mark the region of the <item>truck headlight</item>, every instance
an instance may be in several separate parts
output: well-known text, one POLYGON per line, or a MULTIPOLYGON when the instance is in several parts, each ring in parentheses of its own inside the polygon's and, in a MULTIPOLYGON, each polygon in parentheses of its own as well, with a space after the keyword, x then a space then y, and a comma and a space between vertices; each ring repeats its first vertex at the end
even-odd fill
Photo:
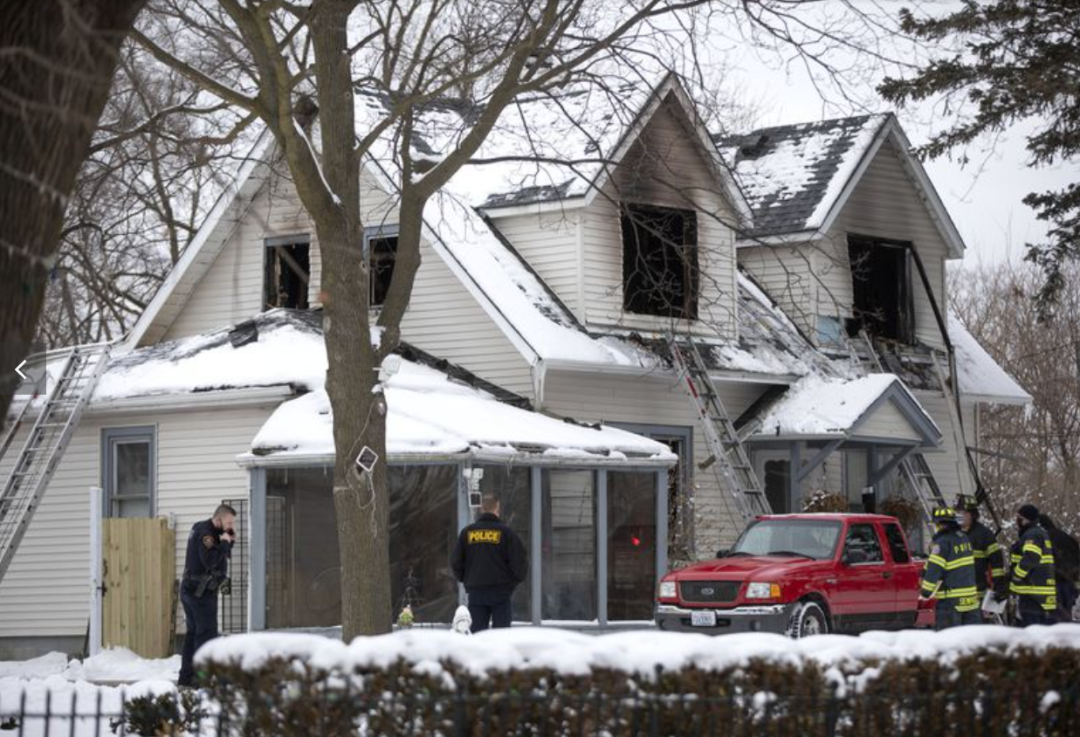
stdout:
POLYGON ((777 583, 761 582, 752 582, 747 585, 746 599, 776 599, 780 598, 780 587, 777 583))
POLYGON ((659 586, 659 593, 658 591, 659 598, 666 599, 672 599, 676 598, 676 581, 662 581, 659 586))

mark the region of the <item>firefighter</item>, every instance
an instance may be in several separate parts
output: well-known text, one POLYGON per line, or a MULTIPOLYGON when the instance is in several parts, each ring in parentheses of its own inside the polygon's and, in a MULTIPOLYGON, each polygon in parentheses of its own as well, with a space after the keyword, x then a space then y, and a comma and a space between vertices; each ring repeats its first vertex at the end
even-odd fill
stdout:
POLYGON ((1008 587, 1005 568, 1004 553, 994 534, 979 518, 978 502, 971 496, 960 496, 957 503, 961 516, 961 529, 971 542, 975 563, 975 577, 980 602, 982 602, 988 589, 993 590, 995 599, 1002 600, 1006 597, 1008 587))
POLYGON ((931 552, 924 571, 921 586, 921 596, 925 599, 936 598, 935 612, 936 629, 941 630, 959 625, 978 624, 980 620, 978 592, 975 579, 975 561, 971 543, 961 530, 956 512, 952 507, 944 506, 934 509, 933 517, 937 530, 932 542, 931 552))
POLYGON ((1025 504, 1018 508, 1016 522, 1020 538, 1012 545, 1010 558, 1012 566, 1009 592, 1017 597, 1017 625, 1023 627, 1035 624, 1052 624, 1057 606, 1056 582, 1054 575, 1055 564, 1052 546, 1049 536, 1039 523, 1040 512, 1033 504, 1025 504))
POLYGON ((236 537, 233 529, 236 513, 235 508, 222 503, 216 509, 211 519, 198 522, 193 526, 188 538, 183 579, 179 590, 186 621, 186 633, 178 682, 178 686, 192 686, 195 680, 194 655, 202 645, 218 636, 217 612, 218 608, 218 593, 227 577, 228 563, 236 537))

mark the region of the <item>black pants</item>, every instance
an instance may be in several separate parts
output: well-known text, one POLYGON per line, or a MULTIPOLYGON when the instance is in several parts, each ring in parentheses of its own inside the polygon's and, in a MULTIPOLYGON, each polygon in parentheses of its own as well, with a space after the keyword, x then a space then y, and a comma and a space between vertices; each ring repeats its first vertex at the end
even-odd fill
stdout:
POLYGON ((217 615, 218 601, 217 592, 207 592, 201 597, 196 597, 193 591, 188 591, 188 581, 181 584, 181 599, 186 619, 186 633, 182 653, 181 667, 178 680, 179 686, 192 686, 195 675, 193 661, 195 654, 205 643, 219 636, 217 615))
POLYGON ((966 612, 959 612, 951 603, 938 601, 935 606, 935 630, 942 630, 962 625, 981 624, 981 615, 978 610, 974 610, 966 612))
POLYGON ((1039 599, 1023 595, 1017 596, 1017 626, 1024 627, 1032 625, 1049 625, 1055 623, 1055 618, 1052 612, 1048 611, 1043 608, 1039 599))
POLYGON ((492 628, 507 628, 511 626, 512 616, 511 600, 509 596, 502 598, 495 598, 487 596, 475 596, 470 593, 468 609, 472 620, 471 631, 475 633, 492 628))

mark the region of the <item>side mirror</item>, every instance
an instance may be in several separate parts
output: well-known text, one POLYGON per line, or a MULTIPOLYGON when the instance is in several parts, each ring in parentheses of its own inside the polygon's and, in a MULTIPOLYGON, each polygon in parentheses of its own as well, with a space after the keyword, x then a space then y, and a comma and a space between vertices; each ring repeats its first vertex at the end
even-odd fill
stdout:
POLYGON ((727 549, 719 549, 716 554, 716 558, 723 558, 728 556, 729 550, 727 549))

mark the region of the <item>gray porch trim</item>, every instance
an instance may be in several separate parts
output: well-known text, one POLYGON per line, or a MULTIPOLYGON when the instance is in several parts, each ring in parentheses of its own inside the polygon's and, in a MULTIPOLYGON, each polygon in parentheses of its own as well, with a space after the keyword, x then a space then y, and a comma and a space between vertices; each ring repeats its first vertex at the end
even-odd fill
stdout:
POLYGON ((657 571, 656 575, 657 585, 667 572, 668 558, 667 546, 668 542, 668 501, 667 497, 668 487, 667 471, 656 471, 656 567, 657 571))
POLYGON ((597 587, 597 611, 599 623, 601 627, 607 626, 608 616, 607 608, 608 598, 607 585, 608 563, 608 479, 606 470, 601 469, 595 472, 596 502, 596 545, 597 587))
POLYGON ((897 381, 891 385, 872 403, 852 425, 847 434, 853 436, 858 436, 857 429, 884 404, 890 401, 894 402, 901 413, 922 438, 922 444, 931 447, 937 447, 941 442, 942 434, 926 411, 910 393, 897 381))
POLYGON ((816 453, 804 466, 800 463, 793 463, 793 479, 798 482, 805 480, 808 475, 825 461, 829 455, 842 445, 847 438, 844 436, 830 442, 816 452, 816 453))
POLYGON ((250 522, 248 608, 249 629, 253 631, 264 630, 266 626, 266 470, 262 468, 252 468, 250 475, 250 522))
MULTIPOLYGON (((876 487, 889 473, 897 467, 910 455, 915 451, 914 447, 903 448, 887 463, 879 468, 871 468, 871 473, 868 479, 868 483, 876 487)), ((876 466, 877 461, 876 453, 871 456, 873 465, 876 466)))
POLYGON ((534 625, 540 625, 542 620, 542 525, 543 521, 542 508, 542 469, 534 466, 531 470, 531 516, 530 549, 530 592, 531 620, 534 625))

